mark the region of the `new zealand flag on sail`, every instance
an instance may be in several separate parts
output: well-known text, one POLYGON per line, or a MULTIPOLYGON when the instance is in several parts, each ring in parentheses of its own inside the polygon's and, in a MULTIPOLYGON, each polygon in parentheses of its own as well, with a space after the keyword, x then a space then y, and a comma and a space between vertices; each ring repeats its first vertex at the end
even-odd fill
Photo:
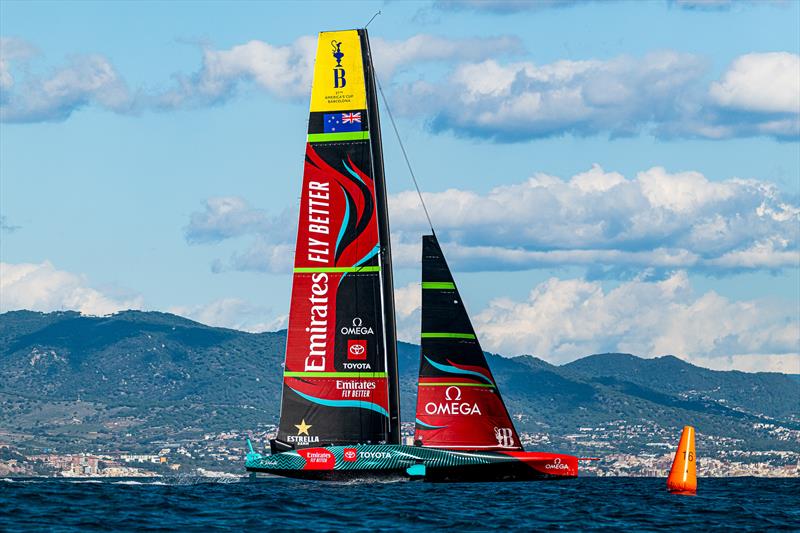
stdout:
POLYGON ((361 126, 362 122, 362 112, 344 112, 342 113, 333 113, 324 115, 324 133, 354 132, 362 130, 361 126))

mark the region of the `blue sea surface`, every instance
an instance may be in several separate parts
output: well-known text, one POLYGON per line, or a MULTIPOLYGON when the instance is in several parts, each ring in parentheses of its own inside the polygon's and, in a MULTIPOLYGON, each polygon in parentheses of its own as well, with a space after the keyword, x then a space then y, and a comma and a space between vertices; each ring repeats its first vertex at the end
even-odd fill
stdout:
POLYGON ((337 483, 290 480, 281 478, 223 483, 191 478, 147 480, 78 480, 30 478, 0 480, 0 531, 178 530, 187 531, 236 529, 256 532, 274 528, 315 532, 395 530, 416 531, 451 529, 455 531, 519 531, 536 529, 661 531, 800 530, 800 479, 723 478, 699 479, 699 492, 694 497, 668 494, 663 478, 584 478, 554 482, 458 484, 433 484, 406 481, 337 483))

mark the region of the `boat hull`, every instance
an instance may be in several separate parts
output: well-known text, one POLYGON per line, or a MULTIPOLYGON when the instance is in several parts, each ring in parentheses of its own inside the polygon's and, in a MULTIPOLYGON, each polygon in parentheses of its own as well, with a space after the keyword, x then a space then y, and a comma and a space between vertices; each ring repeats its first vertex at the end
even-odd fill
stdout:
POLYGON ((522 481, 566 479, 578 476, 578 458, 569 455, 535 452, 499 452, 460 451, 400 445, 357 445, 307 448, 269 455, 249 454, 246 463, 246 469, 252 473, 262 473, 294 478, 323 480, 382 479, 418 479, 433 482, 522 481))

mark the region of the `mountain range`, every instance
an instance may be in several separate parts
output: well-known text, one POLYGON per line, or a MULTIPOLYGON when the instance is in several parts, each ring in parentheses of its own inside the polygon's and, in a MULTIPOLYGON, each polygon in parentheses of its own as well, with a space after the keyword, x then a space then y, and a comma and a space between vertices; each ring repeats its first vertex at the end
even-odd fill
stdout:
MULTIPOLYGON (((92 317, 69 311, 49 313, 16 311, 0 314, 0 440, 30 449, 82 450, 87 449, 143 449, 169 439, 201 438, 205 434, 227 431, 245 431, 277 423, 286 332, 250 333, 206 326, 178 316, 156 312, 127 311, 104 317, 92 317)), ((752 450, 800 451, 797 438, 785 438, 786 432, 800 431, 800 380, 785 374, 708 370, 671 356, 645 359, 628 354, 594 354, 558 367, 533 356, 504 357, 494 354, 486 354, 505 400, 520 432, 547 436, 562 448, 586 449, 570 435, 616 427, 639 427, 641 438, 626 441, 630 451, 648 445, 647 441, 677 434, 684 423, 696 425, 699 435, 713 436, 707 446, 740 446, 752 450)), ((413 421, 420 346, 399 343, 399 360, 403 421, 413 421)))

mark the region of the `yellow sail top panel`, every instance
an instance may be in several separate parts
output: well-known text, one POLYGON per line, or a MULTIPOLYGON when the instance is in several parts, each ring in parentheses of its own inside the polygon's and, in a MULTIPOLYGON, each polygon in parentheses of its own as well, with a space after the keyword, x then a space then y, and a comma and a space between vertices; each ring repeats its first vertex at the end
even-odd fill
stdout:
POLYGON ((338 111, 343 110, 366 109, 366 95, 360 38, 357 30, 321 32, 318 39, 317 54, 315 61, 310 110, 312 112, 338 111))

